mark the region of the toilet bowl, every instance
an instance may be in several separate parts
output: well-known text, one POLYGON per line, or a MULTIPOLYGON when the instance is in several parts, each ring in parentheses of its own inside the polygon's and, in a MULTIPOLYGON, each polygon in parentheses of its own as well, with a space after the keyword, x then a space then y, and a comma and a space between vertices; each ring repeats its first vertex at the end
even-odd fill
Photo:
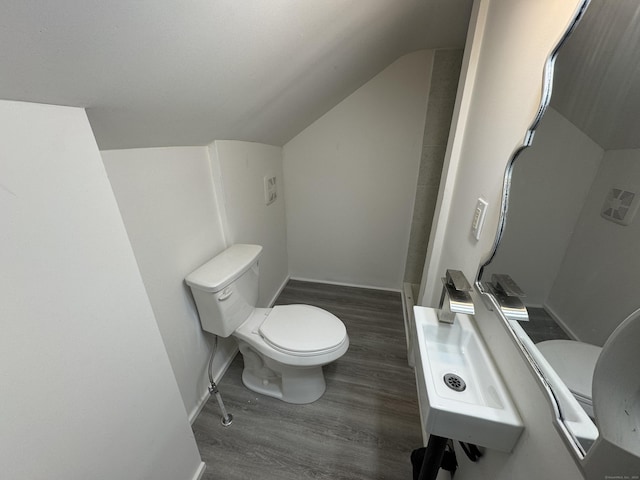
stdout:
POLYGON ((568 388, 581 406, 590 417, 594 418, 592 395, 593 376, 597 361, 603 348, 574 340, 548 340, 536 344, 536 346, 568 388))
POLYGON ((334 315, 317 307, 306 305, 287 305, 270 308, 256 308, 258 293, 258 260, 262 250, 261 246, 237 244, 229 248, 194 271, 184 279, 192 291, 203 330, 225 337, 232 336, 237 340, 244 362, 242 379, 245 386, 253 391, 280 399, 286 402, 298 404, 311 403, 322 396, 326 388, 322 367, 340 358, 348 350, 349 340, 344 324, 334 315))
POLYGON ((326 387, 322 366, 337 360, 347 351, 349 344, 345 326, 337 317, 319 308, 306 305, 285 305, 267 309, 255 309, 251 316, 233 334, 238 342, 245 364, 242 377, 244 385, 254 391, 281 399, 287 402, 300 404, 313 402, 322 396, 326 387))

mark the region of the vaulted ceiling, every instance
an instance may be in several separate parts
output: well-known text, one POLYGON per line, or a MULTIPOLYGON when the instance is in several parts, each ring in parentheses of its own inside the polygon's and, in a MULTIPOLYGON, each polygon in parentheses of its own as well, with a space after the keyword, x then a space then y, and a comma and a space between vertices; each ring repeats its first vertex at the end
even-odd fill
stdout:
POLYGON ((628 149, 640 149, 640 3, 636 0, 591 0, 589 7, 575 31, 561 48, 557 59, 551 105, 605 150, 628 149))
POLYGON ((204 145, 216 139, 236 139, 282 145, 401 55, 423 48, 463 48, 473 0, 58 0, 19 0, 0 3, 0 99, 85 107, 100 149, 180 145, 204 145))

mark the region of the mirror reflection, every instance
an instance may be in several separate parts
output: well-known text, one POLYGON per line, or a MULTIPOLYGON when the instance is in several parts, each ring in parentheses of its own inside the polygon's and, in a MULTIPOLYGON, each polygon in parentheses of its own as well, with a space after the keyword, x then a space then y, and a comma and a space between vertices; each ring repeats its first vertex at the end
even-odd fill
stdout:
POLYGON ((490 280, 493 273, 508 274, 527 295, 523 299, 531 320, 519 324, 566 385, 587 414, 593 419, 592 382, 595 365, 603 347, 616 328, 640 306, 640 137, 640 4, 635 0, 592 0, 581 22, 560 50, 556 63, 551 103, 536 131, 533 146, 524 150, 514 163, 506 225, 495 256, 482 272, 482 280, 490 280))

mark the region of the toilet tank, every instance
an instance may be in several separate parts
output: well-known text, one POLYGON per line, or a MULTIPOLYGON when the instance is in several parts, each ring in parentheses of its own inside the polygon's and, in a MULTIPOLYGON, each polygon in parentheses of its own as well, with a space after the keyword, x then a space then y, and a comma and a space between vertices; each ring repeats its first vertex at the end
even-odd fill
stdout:
POLYGON ((237 244, 230 247, 191 273, 185 278, 185 282, 190 286, 198 311, 203 330, 224 337, 228 337, 249 317, 256 306, 258 297, 258 260, 262 250, 262 246, 256 245, 237 244))

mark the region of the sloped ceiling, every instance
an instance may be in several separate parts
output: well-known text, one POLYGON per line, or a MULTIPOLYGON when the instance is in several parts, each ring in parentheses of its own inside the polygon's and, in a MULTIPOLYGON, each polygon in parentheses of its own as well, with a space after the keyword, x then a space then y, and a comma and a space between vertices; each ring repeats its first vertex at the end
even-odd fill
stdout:
POLYGON ((58 0, 19 0, 0 3, 0 99, 85 107, 100 149, 158 146, 205 145, 216 139, 234 139, 282 145, 401 55, 423 48, 463 48, 472 0, 58 0))
POLYGON ((605 150, 628 149, 640 149, 640 2, 636 0, 591 0, 589 7, 575 31, 560 50, 557 61, 551 101, 551 105, 605 150))

